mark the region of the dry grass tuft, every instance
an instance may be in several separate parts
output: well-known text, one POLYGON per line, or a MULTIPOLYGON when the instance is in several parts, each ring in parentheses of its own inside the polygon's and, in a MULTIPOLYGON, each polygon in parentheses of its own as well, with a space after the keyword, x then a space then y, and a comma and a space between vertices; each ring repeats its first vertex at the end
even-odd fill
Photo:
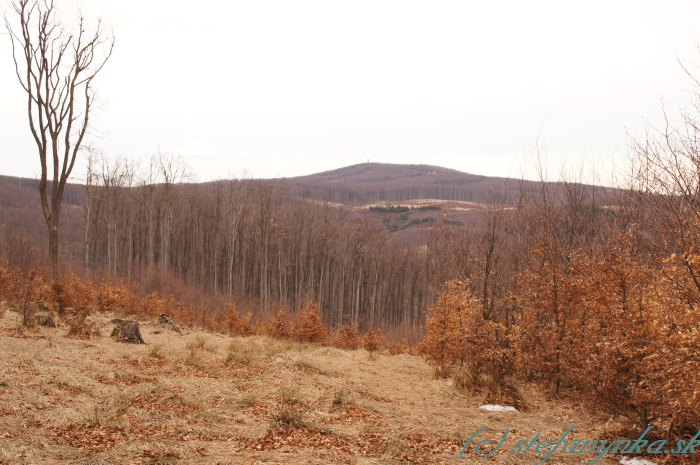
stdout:
POLYGON ((247 353, 243 353, 235 351, 229 351, 225 360, 225 365, 236 365, 251 366, 253 363, 253 358, 247 353))
POLYGON ((258 397, 254 394, 248 393, 239 400, 236 403, 237 408, 242 409, 246 409, 250 408, 254 406, 258 403, 258 397))
POLYGON ((186 348, 190 350, 202 350, 210 352, 215 352, 216 348, 208 343, 207 339, 202 335, 196 335, 194 341, 187 343, 186 348))
POLYGON ((153 381, 153 378, 144 376, 131 369, 127 369, 125 370, 119 370, 110 372, 107 374, 97 374, 93 377, 100 383, 108 385, 113 385, 130 386, 149 382, 153 381))
POLYGON ((272 427, 293 428, 305 426, 305 416, 308 411, 307 405, 299 398, 298 394, 295 390, 287 389, 282 389, 279 393, 278 400, 272 415, 272 427))
POLYGON ((224 364, 227 365, 234 365, 251 366, 255 364, 256 360, 256 349, 250 345, 252 344, 245 344, 239 341, 233 340, 228 347, 228 352, 224 364))
POLYGON ((100 426, 102 423, 102 421, 99 409, 97 405, 96 405, 91 408, 87 414, 83 423, 87 426, 92 428, 100 426))
POLYGON ((334 390, 332 399, 331 404, 331 409, 336 409, 344 405, 348 400, 348 391, 344 388, 334 390))
POLYGON ((148 460, 145 462, 140 462, 146 465, 166 465, 178 463, 182 458, 182 454, 176 450, 162 446, 155 448, 150 448, 143 450, 140 456, 148 460))
POLYGON ((294 368, 295 368, 303 373, 315 375, 328 375, 330 374, 326 371, 305 360, 298 360, 293 363, 294 368))
POLYGON ((471 394, 479 393, 480 391, 481 384, 475 381, 473 374, 466 367, 458 367, 451 370, 451 375, 453 386, 460 391, 465 391, 471 394))
POLYGON ((148 356, 152 358, 160 359, 164 359, 165 357, 163 353, 163 345, 161 344, 154 344, 149 347, 148 352, 148 356))
POLYGON ((185 365, 191 366, 193 367, 202 369, 206 367, 204 360, 199 350, 193 347, 187 347, 188 351, 188 354, 184 361, 185 365))

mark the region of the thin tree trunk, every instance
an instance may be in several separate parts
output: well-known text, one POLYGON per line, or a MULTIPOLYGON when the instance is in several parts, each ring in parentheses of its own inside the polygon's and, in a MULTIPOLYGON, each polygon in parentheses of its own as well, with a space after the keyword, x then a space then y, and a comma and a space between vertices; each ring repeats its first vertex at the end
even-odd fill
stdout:
POLYGON ((59 245, 59 232, 58 225, 53 224, 49 226, 49 255, 50 271, 51 281, 54 282, 58 279, 58 267, 59 245))

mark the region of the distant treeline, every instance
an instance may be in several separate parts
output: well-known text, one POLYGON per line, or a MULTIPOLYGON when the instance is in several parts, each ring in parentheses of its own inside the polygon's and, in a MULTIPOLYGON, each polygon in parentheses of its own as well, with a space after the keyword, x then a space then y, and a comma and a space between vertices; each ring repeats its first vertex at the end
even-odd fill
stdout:
MULTIPOLYGON (((71 263, 71 269, 136 282, 144 292, 171 292, 178 298, 186 293, 225 299, 260 313, 275 311, 281 306, 293 310, 314 299, 325 322, 331 326, 350 320, 364 327, 405 325, 417 328, 423 324, 425 311, 444 281, 455 276, 468 276, 486 308, 498 307, 527 255, 527 248, 537 234, 521 228, 532 218, 530 210, 542 202, 541 190, 522 190, 518 208, 509 208, 508 192, 497 195, 468 223, 432 217, 409 218, 410 212, 440 211, 436 204, 413 207, 397 203, 374 207, 372 211, 396 214, 396 220, 383 223, 353 215, 345 209, 296 199, 287 183, 250 180, 232 180, 201 184, 184 184, 181 168, 167 160, 156 160, 143 171, 122 161, 95 165, 89 186, 70 186, 75 205, 67 209, 66 229, 62 233, 64 263, 71 263), (419 238, 407 245, 404 237, 390 233, 422 224, 430 228, 416 228, 419 238), (178 289, 174 282, 189 286, 178 289)), ((27 265, 36 261, 28 251, 35 249, 40 262, 44 253, 44 233, 38 202, 33 202, 33 190, 10 182, 0 188, 0 224, 0 258, 27 265)), ((595 187, 576 185, 579 204, 574 214, 577 224, 591 226, 600 215, 614 212, 599 206, 607 201, 595 187)), ((553 186, 546 204, 565 202, 572 195, 560 196, 561 186, 553 186)), ((580 234, 601 230, 586 228, 580 234)), ((561 206, 564 212, 573 207, 561 206)))

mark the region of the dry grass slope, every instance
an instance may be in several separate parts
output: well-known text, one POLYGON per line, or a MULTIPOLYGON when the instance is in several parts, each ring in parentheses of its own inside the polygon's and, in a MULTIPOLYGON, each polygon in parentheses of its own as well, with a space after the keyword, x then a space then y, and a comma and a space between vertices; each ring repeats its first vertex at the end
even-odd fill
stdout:
MULTIPOLYGON (((508 426, 524 439, 539 431, 553 439, 575 423, 582 438, 601 435, 604 423, 563 402, 548 402, 533 389, 522 389, 530 409, 527 413, 492 413, 477 408, 483 399, 458 392, 449 380, 434 380, 431 367, 418 357, 381 351, 371 358, 365 350, 350 351, 259 336, 233 337, 190 330, 180 334, 143 321, 141 326, 146 345, 121 344, 108 337, 111 315, 90 316, 102 335, 85 341, 66 337, 67 327, 17 330, 18 314, 7 310, 0 322, 0 464, 200 464, 278 463, 283 464, 372 464, 455 463, 464 440, 485 423, 499 431, 508 426)), ((488 463, 514 464, 523 458, 503 454, 488 463)), ((563 460, 559 455, 552 464, 582 463, 580 458, 563 460)), ((474 451, 469 449, 469 462, 474 463, 474 451)))

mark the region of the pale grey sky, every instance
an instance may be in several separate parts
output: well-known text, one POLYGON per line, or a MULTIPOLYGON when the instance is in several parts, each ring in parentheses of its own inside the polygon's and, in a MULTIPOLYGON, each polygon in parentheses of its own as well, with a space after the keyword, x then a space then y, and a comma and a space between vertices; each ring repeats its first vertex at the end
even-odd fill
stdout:
MULTIPOLYGON (((646 120, 660 122, 662 101, 671 113, 690 98, 691 82, 676 62, 676 55, 700 74, 700 1, 690 0, 489 1, 334 0, 197 2, 172 0, 56 0, 68 18, 80 8, 89 20, 101 16, 114 31, 117 40, 114 54, 97 83, 101 104, 93 119, 92 142, 106 154, 139 160, 159 151, 182 156, 199 181, 231 176, 273 177, 306 174, 366 161, 434 164, 477 174, 533 178, 532 147, 541 133, 551 174, 566 160, 578 165, 582 159, 596 166, 602 182, 608 183, 614 166, 623 166, 627 155, 627 132, 641 134, 646 120)), ((26 121, 25 98, 13 72, 7 33, 0 35, 0 174, 34 177, 39 173, 38 160, 26 121)), ((78 167, 73 176, 78 182, 85 169, 78 167)))

